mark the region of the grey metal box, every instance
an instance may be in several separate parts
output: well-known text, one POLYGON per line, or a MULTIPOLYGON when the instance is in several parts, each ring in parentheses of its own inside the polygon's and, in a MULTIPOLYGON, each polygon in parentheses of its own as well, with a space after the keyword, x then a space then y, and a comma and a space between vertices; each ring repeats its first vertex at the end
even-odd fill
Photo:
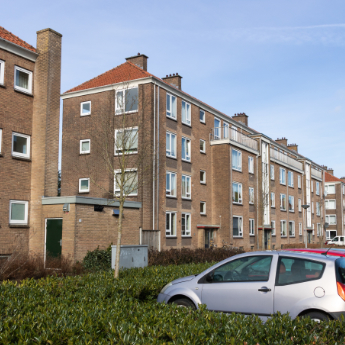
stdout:
MULTIPOLYGON (((148 264, 148 245, 121 245, 120 258, 120 268, 146 267, 148 264)), ((116 249, 117 245, 111 245, 111 266, 113 270, 115 267, 116 249)))

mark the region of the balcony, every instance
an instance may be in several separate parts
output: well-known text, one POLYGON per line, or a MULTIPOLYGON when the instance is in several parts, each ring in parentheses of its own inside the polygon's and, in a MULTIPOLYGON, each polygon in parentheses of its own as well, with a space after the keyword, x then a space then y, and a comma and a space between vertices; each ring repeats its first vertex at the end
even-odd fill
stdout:
POLYGON ((212 129, 212 133, 211 131, 210 137, 211 145, 221 143, 230 143, 245 149, 248 148, 255 151, 258 151, 258 142, 245 134, 241 133, 234 129, 226 127, 217 127, 212 129))
POLYGON ((311 176, 317 179, 323 180, 322 179, 322 172, 317 170, 313 168, 311 168, 311 176))
POLYGON ((299 169, 297 170, 303 171, 303 164, 300 162, 272 148, 270 150, 270 156, 271 160, 277 161, 278 163, 282 163, 282 165, 286 165, 292 168, 299 169))

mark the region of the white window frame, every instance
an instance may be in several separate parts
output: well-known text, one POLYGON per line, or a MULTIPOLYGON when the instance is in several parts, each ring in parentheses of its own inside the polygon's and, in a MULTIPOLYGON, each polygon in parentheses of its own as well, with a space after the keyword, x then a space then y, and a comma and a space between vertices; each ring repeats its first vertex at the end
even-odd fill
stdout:
POLYGON ((326 190, 327 194, 335 194, 335 188, 336 190, 335 185, 336 184, 329 184, 327 185, 326 183, 325 188, 325 192, 326 190), (330 187, 334 188, 334 192, 330 193, 332 192, 329 192, 330 187))
POLYGON ((270 193, 271 201, 270 199, 271 203, 271 207, 275 207, 275 193, 273 192, 270 193))
POLYGON ((182 138, 182 142, 181 140, 182 145, 181 147, 182 153, 181 157, 182 159, 182 161, 190 162, 191 160, 191 140, 189 138, 183 137, 182 138), (186 158, 182 158, 183 157, 183 140, 185 140, 186 144, 186 146, 188 146, 189 155, 188 156, 186 151, 185 156, 186 158))
POLYGON ((200 183, 202 184, 206 184, 206 171, 202 170, 200 170, 200 183), (201 173, 203 173, 203 175, 204 179, 202 181, 201 177, 201 173))
POLYGON ((272 163, 270 166, 270 174, 271 180, 275 180, 274 167, 274 166, 272 163))
POLYGON ((181 105, 181 122, 186 125, 191 126, 191 104, 189 102, 182 100, 181 105), (186 118, 184 122, 183 118, 183 104, 185 104, 185 106, 186 118))
POLYGON ((286 185, 286 170, 285 168, 281 168, 280 166, 280 184, 285 185, 286 185))
POLYGON ((81 102, 80 105, 80 116, 86 116, 91 115, 91 101, 84 101, 86 102, 81 102), (90 105, 90 111, 88 113, 84 113, 82 112, 83 108, 83 105, 86 104, 89 103, 90 105))
POLYGON ((311 211, 313 215, 314 213, 314 202, 312 202, 311 205, 311 211))
POLYGON ((335 211, 336 207, 336 199, 327 199, 329 200, 325 200, 325 209, 329 210, 329 209, 333 210, 334 209, 335 211), (328 206, 330 202, 334 202, 334 208, 329 208, 329 206, 328 206))
MULTIPOLYGON (((114 171, 114 191, 115 195, 120 195, 120 189, 117 188, 116 177, 117 174, 121 173, 121 169, 117 169, 115 170, 114 171)), ((138 174, 137 169, 125 169, 124 172, 136 172, 137 176, 137 180, 138 178, 138 174)), ((138 194, 138 185, 137 188, 136 192, 133 192, 129 194, 126 195, 128 196, 137 196, 138 194)))
POLYGON ((89 193, 90 191, 90 178, 80 178, 79 181, 79 193, 89 193), (84 181, 87 180, 88 182, 88 189, 86 190, 81 190, 81 182, 84 181))
POLYGON ((177 189, 177 174, 176 172, 166 171, 166 179, 169 178, 170 189, 168 189, 167 183, 166 186, 166 197, 176 197, 177 189), (175 186, 174 191, 175 189, 175 194, 172 194, 171 189, 172 191, 172 175, 174 175, 175 179, 175 186))
POLYGON ((166 115, 169 119, 170 118, 174 120, 177 120, 177 97, 168 93, 167 92, 167 96, 166 100, 169 98, 170 100, 170 105, 171 109, 168 110, 167 108, 168 102, 166 101, 166 115), (172 103, 173 98, 175 99, 174 108, 172 108, 173 106, 173 101, 172 103), (168 114, 169 113, 171 114, 168 114))
POLYGON ((206 114, 204 110, 200 109, 199 112, 199 116, 200 122, 205 124, 206 122, 206 114), (203 120, 201 119, 201 115, 203 112, 203 120))
MULTIPOLYGON (((129 127, 122 129, 116 129, 115 132, 114 152, 114 155, 117 156, 122 155, 124 150, 123 147, 121 153, 119 149, 117 149, 117 138, 118 132, 123 132, 128 131, 137 130, 137 135, 136 133, 138 147, 139 145, 139 130, 137 126, 135 127, 129 127), (118 150, 119 152, 116 151, 118 150)), ((137 146, 136 151, 131 151, 125 152, 125 155, 136 154, 138 153, 138 148, 137 146)))
POLYGON ((234 182, 232 182, 232 202, 235 204, 242 204, 243 200, 243 194, 242 183, 234 182), (238 201, 234 201, 234 184, 238 185, 239 194, 238 201))
POLYGON ((214 130, 213 128, 214 133, 213 134, 214 140, 218 140, 221 139, 221 120, 219 118, 215 117, 214 118, 214 130), (219 126, 216 126, 216 122, 219 123, 219 126))
POLYGON ((223 135, 223 139, 228 139, 229 137, 230 132, 229 131, 229 123, 225 122, 224 120, 223 122, 223 127, 222 125, 223 135))
POLYGON ((132 87, 121 89, 116 90, 115 99, 115 116, 126 114, 135 113, 139 111, 139 88, 138 86, 134 86, 132 87), (137 102, 138 104, 138 109, 137 109, 126 111, 126 91, 128 91, 132 89, 138 89, 138 98, 137 102), (118 100, 117 95, 119 92, 123 92, 123 108, 119 108, 118 105, 118 100), (118 111, 119 109, 119 113, 118 111))
POLYGON ((234 215, 233 217, 234 218, 232 219, 237 218, 241 219, 241 227, 239 229, 239 233, 240 234, 236 235, 233 234, 234 239, 235 238, 243 238, 243 218, 242 216, 238 216, 234 215))
POLYGON ((320 195, 320 182, 316 181, 315 184, 316 182, 316 195, 320 195))
POLYGON ((289 221, 289 237, 295 237, 295 222, 293 221, 289 221), (290 224, 292 224, 292 230, 290 235, 290 233, 290 224))
POLYGON ((329 240, 333 239, 336 235, 337 237, 337 230, 333 229, 331 230, 326 230, 326 239, 329 240), (330 232, 335 232, 335 235, 330 236, 330 232))
POLYGON ((234 149, 232 149, 231 157, 231 161, 232 169, 238 171, 242 171, 242 152, 238 150, 234 149), (240 166, 238 167, 234 167, 233 159, 233 155, 234 151, 240 154, 240 160, 239 158, 240 164, 240 166))
POLYGON ((181 191, 182 199, 191 199, 191 186, 192 188, 191 180, 191 176, 187 175, 182 175, 181 184, 181 191), (184 190, 183 185, 183 179, 185 179, 185 189, 187 190, 184 190), (188 191, 188 185, 189 187, 189 194, 188 191))
POLYGON ((302 176, 298 175, 298 188, 301 189, 301 177, 302 176))
POLYGON ((253 187, 249 187, 249 204, 254 204, 255 196, 254 192, 254 188, 253 187))
POLYGON ((337 219, 336 214, 327 214, 325 217, 325 221, 330 225, 337 225, 337 219), (332 222, 330 222, 330 217, 334 217, 335 221, 335 222, 330 223, 332 222))
POLYGON ((166 230, 166 234, 165 232, 166 237, 176 237, 177 218, 177 212, 167 211, 166 213, 166 217, 168 214, 169 218, 170 229, 167 229, 167 223, 165 218, 166 227, 165 225, 166 230), (175 216, 172 217, 172 215, 173 215, 175 216), (172 224, 173 226, 173 227, 171 226, 172 224), (173 217, 173 221, 172 220, 173 217), (168 233, 169 231, 169 235, 168 233))
POLYGON ((202 153, 206 153, 206 141, 202 139, 200 139, 200 144, 199 144, 200 146, 200 152, 202 153), (201 149, 201 145, 200 145, 202 142, 203 144, 203 150, 201 149))
POLYGON ((27 70, 18 66, 15 66, 14 75, 14 89, 25 93, 32 94, 32 80, 33 82, 32 73, 33 75, 32 71, 27 70), (29 78, 28 79, 28 89, 26 89, 16 85, 16 72, 17 70, 25 73, 28 74, 29 78))
POLYGON ((255 220, 253 219, 249 219, 249 235, 251 236, 255 236, 255 220))
POLYGON ((28 207, 29 203, 28 201, 20 200, 10 200, 9 207, 9 224, 12 225, 27 225, 28 223, 28 207), (25 206, 25 215, 24 220, 11 220, 12 210, 12 204, 24 204, 25 206))
POLYGON ((13 157, 17 157, 29 159, 30 157, 30 142, 31 137, 28 135, 23 134, 15 132, 12 132, 12 149, 11 147, 12 155, 13 157), (27 140, 27 153, 25 154, 13 151, 14 141, 14 136, 17 136, 28 139, 27 140))
POLYGON ((313 194, 314 190, 314 182, 315 181, 311 180, 311 191, 313 194))
POLYGON ((248 156, 248 172, 252 174, 254 174, 254 158, 252 156, 248 156))
POLYGON ((166 156, 172 158, 176 158, 177 148, 177 137, 176 133, 175 133, 168 131, 166 133, 166 156), (175 138, 175 142, 174 149, 175 155, 172 154, 172 150, 171 149, 173 145, 172 144, 173 140, 172 139, 173 135, 175 138), (167 146, 168 142, 169 141, 170 147, 170 151, 168 152, 167 146), (169 139, 168 138, 169 135, 169 139))
POLYGON ((298 211, 301 212, 302 212, 302 204, 301 199, 298 199, 298 211))
POLYGON ((286 202, 287 202, 286 198, 286 194, 281 193, 280 196, 280 210, 286 211, 286 202), (282 208, 283 200, 283 196, 285 196, 285 208, 282 208))
POLYGON ((303 235, 302 224, 303 223, 299 223, 299 234, 300 236, 303 235))
POLYGON ((321 211, 320 202, 316 202, 316 215, 319 216, 321 215, 321 211))
POLYGON ((292 171, 288 171, 288 186, 293 188, 294 186, 294 175, 292 171), (289 176, 291 176, 290 180, 291 184, 289 184, 289 176))
POLYGON ((200 201, 200 206, 203 205, 203 211, 200 210, 200 214, 202 215, 206 215, 206 202, 204 201, 200 201))
POLYGON ((322 231, 321 224, 319 223, 317 223, 317 234, 318 238, 320 236, 322 236, 322 231))
POLYGON ((1 60, 0 61, 0 84, 3 85, 4 85, 4 75, 5 65, 5 61, 1 60))
POLYGON ((315 226, 314 225, 316 224, 312 224, 312 229, 313 229, 312 234, 314 237, 315 233, 315 226))
POLYGON ((294 212, 294 196, 289 195, 288 198, 289 212, 294 212), (292 206, 292 208, 290 211, 290 200, 293 202, 291 202, 292 206))
POLYGON ((281 237, 287 237, 287 224, 286 220, 281 220, 280 223, 281 237), (285 236, 283 233, 283 229, 282 225, 285 224, 285 236))
POLYGON ((191 235, 191 214, 189 213, 185 213, 185 212, 181 214, 181 237, 190 237, 191 235), (182 218, 185 217, 185 228, 184 232, 185 232, 183 235, 182 222, 182 218), (187 224, 189 227, 189 229, 187 229, 187 224), (189 219, 189 222, 187 222, 187 219, 189 219))
POLYGON ((89 154, 91 149, 91 139, 84 139, 80 140, 80 154, 89 154), (86 142, 89 142, 89 150, 85 151, 82 150, 82 144, 86 142))
POLYGON ((276 236, 276 233, 275 220, 272 220, 271 223, 271 228, 272 234, 271 232, 272 236, 276 236))

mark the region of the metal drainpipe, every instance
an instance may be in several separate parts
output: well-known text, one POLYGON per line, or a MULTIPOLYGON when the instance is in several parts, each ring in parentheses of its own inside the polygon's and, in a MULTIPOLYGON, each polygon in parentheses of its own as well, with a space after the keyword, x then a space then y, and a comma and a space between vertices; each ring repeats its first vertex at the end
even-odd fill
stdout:
MULTIPOLYGON (((232 208, 233 204, 232 197, 232 146, 230 145, 229 163, 230 167, 230 184, 229 188, 230 208, 230 225, 229 230, 230 234, 229 243, 230 244, 233 239, 232 232, 233 234, 233 213, 232 208)), ((231 135, 231 132, 228 134, 231 135)), ((242 192, 243 194, 243 191, 242 192)), ((243 227, 243 224, 242 225, 243 227)))
POLYGON ((259 154, 257 154, 256 157, 256 185, 257 195, 256 212, 256 231, 257 249, 259 249, 259 237, 258 222, 259 216, 258 218, 259 198, 259 176, 258 162, 259 154))
POLYGON ((154 122, 153 141, 154 150, 153 161, 153 230, 155 230, 155 182, 155 171, 156 165, 155 167, 156 160, 156 156, 155 158, 156 152, 155 148, 156 144, 156 124, 155 120, 156 114, 156 85, 154 83, 154 122))
MULTIPOLYGON (((287 231, 288 245, 290 242, 289 225, 289 211, 290 213, 289 208, 289 190, 288 181, 286 181, 286 189, 287 203, 286 207, 287 205, 287 211, 286 209, 287 215, 287 231)), ((287 174, 286 175, 286 180, 288 180, 288 169, 286 169, 287 174)))
MULTIPOLYGON (((159 173, 160 169, 159 160, 159 152, 160 144, 159 146, 160 140, 160 115, 159 108, 160 92, 160 88, 161 87, 157 86, 158 90, 157 91, 158 96, 157 97, 157 144, 157 227, 159 230, 159 173)), ((159 239, 159 243, 158 250, 161 251, 161 234, 160 232, 159 239)))

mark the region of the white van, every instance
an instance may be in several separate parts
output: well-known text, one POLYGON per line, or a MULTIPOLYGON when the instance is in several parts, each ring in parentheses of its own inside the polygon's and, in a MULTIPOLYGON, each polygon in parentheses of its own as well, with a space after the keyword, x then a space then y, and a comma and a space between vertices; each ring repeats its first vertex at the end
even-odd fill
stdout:
POLYGON ((345 245, 345 236, 337 236, 332 239, 327 241, 327 244, 341 245, 345 245))

